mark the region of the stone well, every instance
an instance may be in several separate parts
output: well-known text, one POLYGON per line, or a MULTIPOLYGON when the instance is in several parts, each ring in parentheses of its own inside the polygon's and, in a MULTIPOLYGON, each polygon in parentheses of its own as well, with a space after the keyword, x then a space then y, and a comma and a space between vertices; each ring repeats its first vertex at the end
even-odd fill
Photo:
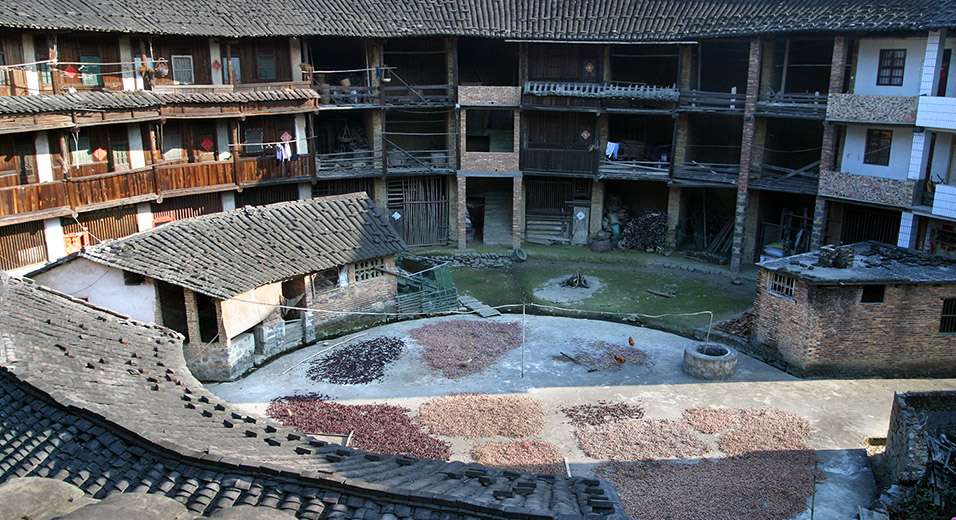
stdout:
POLYGON ((734 376, 738 357, 737 350, 726 346, 711 343, 693 345, 686 347, 684 353, 682 367, 684 372, 694 377, 701 379, 715 380, 728 379, 734 376))

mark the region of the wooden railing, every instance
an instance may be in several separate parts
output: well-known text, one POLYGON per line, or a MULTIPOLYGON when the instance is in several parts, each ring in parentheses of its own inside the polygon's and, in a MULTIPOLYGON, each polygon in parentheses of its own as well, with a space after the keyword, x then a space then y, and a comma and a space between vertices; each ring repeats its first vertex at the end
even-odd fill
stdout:
POLYGON ((281 162, 269 157, 253 157, 240 159, 237 175, 237 180, 240 185, 248 185, 284 179, 310 178, 310 171, 309 164, 310 156, 302 156, 294 160, 281 162))
POLYGON ((596 151, 584 150, 540 149, 530 148, 521 148, 520 165, 522 171, 543 172, 541 173, 554 172, 598 175, 598 155, 596 151))
POLYGON ((758 96, 757 105, 757 115, 800 117, 805 118, 824 119, 826 115, 828 95, 819 93, 813 94, 772 93, 758 96))
POLYGON ((380 100, 380 93, 377 88, 361 86, 340 86, 323 85, 316 87, 320 94, 320 104, 328 104, 336 106, 366 105, 379 104, 380 100))
POLYGON ((386 104, 439 104, 452 103, 454 100, 454 90, 451 85, 414 85, 408 86, 400 85, 384 86, 386 104))
POLYGON ((0 217, 3 217, 39 211, 50 210, 62 207, 69 207, 69 201, 65 181, 56 181, 54 182, 42 183, 0 188, 0 217))
POLYGON ((140 168, 140 169, 108 173, 97 175, 68 178, 67 182, 70 204, 77 208, 89 206, 94 206, 124 199, 134 199, 156 194, 156 187, 152 168, 140 168))
POLYGON ((702 163, 691 161, 674 166, 674 179, 680 179, 722 184, 736 184, 739 172, 739 164, 709 163, 702 163))
POLYGON ((156 177, 157 189, 161 192, 185 190, 207 187, 212 187, 227 184, 234 184, 235 180, 232 161, 225 161, 221 162, 211 162, 165 165, 156 167, 156 177))
POLYGON ((370 151, 360 151, 324 154, 316 155, 316 171, 318 176, 333 176, 354 173, 361 174, 369 172, 381 172, 381 152, 370 151))
POLYGON ((670 165, 670 161, 647 161, 625 160, 611 160, 602 156, 600 160, 599 169, 599 178, 623 178, 638 177, 643 178, 647 177, 660 178, 665 178, 669 175, 670 165))
POLYGON ((386 155, 388 172, 416 172, 447 171, 455 169, 456 150, 409 150, 394 148, 387 151, 386 155))
POLYGON ((680 92, 679 101, 680 108, 686 110, 693 110, 723 112, 743 110, 746 97, 744 93, 725 93, 690 90, 680 92))
POLYGON ((781 191, 793 193, 816 194, 819 181, 819 166, 821 162, 817 161, 803 167, 795 169, 757 163, 751 164, 751 176, 748 184, 755 188, 774 191, 781 191))

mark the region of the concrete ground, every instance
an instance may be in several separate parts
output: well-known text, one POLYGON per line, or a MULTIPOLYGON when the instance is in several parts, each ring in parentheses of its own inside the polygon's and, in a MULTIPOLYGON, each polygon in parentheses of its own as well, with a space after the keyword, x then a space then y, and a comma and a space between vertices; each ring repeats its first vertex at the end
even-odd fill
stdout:
MULTIPOLYGON (((380 336, 397 337, 405 341, 408 350, 389 368, 383 381, 362 385, 334 385, 312 381, 307 377, 308 361, 295 365, 337 341, 320 343, 282 357, 236 382, 206 385, 212 392, 251 413, 261 414, 274 397, 318 391, 346 404, 383 403, 397 404, 415 410, 429 397, 465 392, 523 394, 540 400, 548 411, 544 433, 538 439, 557 445, 567 458, 573 475, 588 475, 600 461, 588 457, 580 450, 560 408, 601 400, 639 404, 646 409, 646 418, 680 418, 683 410, 690 407, 778 408, 807 419, 813 431, 808 443, 816 449, 826 478, 812 499, 814 518, 847 519, 876 498, 876 489, 861 441, 867 437, 886 437, 892 395, 895 391, 956 390, 956 379, 800 379, 741 354, 734 379, 714 383, 695 379, 681 372, 683 349, 696 341, 663 332, 625 324, 557 317, 526 316, 526 348, 516 347, 482 373, 451 381, 429 371, 419 360, 420 347, 409 337, 408 330, 443 319, 481 319, 466 316, 402 322, 369 329, 356 342, 380 336), (630 336, 650 357, 647 366, 626 365, 616 372, 602 371, 589 373, 585 367, 560 359, 562 352, 572 354, 596 339, 625 347, 630 336)), ((470 460, 469 451, 476 441, 444 438, 452 443, 454 460, 470 460)), ((494 321, 523 323, 521 314, 495 317, 494 321)), ((797 519, 812 518, 809 507, 797 519)))

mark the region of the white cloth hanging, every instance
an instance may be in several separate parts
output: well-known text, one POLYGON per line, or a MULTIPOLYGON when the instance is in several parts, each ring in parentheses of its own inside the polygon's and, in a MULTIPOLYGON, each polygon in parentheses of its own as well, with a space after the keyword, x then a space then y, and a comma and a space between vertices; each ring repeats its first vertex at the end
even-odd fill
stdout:
POLYGON ((282 148, 283 152, 283 161, 291 161, 292 157, 292 151, 291 146, 289 142, 284 142, 281 146, 276 148, 282 148))

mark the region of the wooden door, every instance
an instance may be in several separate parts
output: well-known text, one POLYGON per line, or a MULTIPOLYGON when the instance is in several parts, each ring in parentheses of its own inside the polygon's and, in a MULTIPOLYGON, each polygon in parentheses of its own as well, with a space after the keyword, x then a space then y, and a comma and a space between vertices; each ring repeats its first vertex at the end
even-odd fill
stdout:
POLYGON ((448 239, 448 200, 444 177, 433 176, 431 177, 410 177, 389 179, 387 185, 388 199, 387 212, 389 220, 409 246, 419 246, 445 244, 448 239))

